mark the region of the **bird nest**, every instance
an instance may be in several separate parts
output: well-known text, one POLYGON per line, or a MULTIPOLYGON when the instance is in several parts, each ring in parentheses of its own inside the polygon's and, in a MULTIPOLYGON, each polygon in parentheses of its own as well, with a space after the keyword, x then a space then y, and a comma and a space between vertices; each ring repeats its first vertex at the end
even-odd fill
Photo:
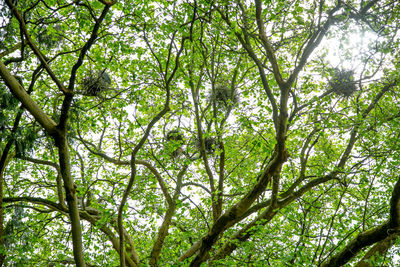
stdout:
POLYGON ((172 130, 167 133, 167 135, 166 140, 169 141, 183 141, 184 139, 183 134, 178 130, 172 130))
POLYGON ((167 133, 166 140, 170 143, 167 147, 169 146, 170 147, 173 149, 171 155, 173 158, 177 158, 183 155, 184 149, 183 151, 182 146, 184 142, 184 137, 182 133, 178 130, 172 130, 167 133), (170 146, 171 144, 172 146, 172 147, 170 146))
POLYGON ((111 79, 107 73, 103 71, 104 72, 99 72, 96 74, 91 73, 91 74, 86 77, 83 81, 83 89, 84 95, 91 96, 98 96, 103 92, 109 89, 111 84, 111 79))
POLYGON ((238 103, 239 102, 239 98, 234 89, 228 86, 223 84, 218 84, 210 93, 209 99, 219 105, 228 106, 232 104, 234 105, 238 103))
POLYGON ((331 88, 336 94, 348 97, 352 95, 357 89, 356 84, 354 80, 354 71, 350 70, 349 71, 343 70, 336 70, 334 74, 332 79, 329 82, 331 88))
MULTIPOLYGON (((205 139, 204 137, 204 142, 205 150, 207 154, 214 154, 217 149, 219 148, 218 141, 216 138, 212 137, 206 137, 205 139)), ((201 145, 199 140, 197 140, 197 146, 199 150, 201 149, 201 145)))

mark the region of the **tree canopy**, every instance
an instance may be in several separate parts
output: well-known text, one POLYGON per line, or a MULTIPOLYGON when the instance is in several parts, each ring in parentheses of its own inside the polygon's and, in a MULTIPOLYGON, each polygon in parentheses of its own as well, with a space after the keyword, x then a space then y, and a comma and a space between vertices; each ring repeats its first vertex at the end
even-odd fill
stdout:
POLYGON ((112 0, 6 0, 0 4, 0 266, 143 266, 341 266, 347 264, 358 266, 383 266, 400 262, 400 177, 398 171, 400 164, 400 50, 400 3, 396 0, 241 1, 212 0, 156 1, 112 0))

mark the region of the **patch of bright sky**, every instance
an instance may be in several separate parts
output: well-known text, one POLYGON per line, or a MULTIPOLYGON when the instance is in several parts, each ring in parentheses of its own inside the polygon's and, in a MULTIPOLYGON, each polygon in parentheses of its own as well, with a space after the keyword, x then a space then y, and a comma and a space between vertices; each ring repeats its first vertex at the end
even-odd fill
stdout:
POLYGON ((338 27, 335 27, 331 30, 334 36, 330 38, 326 38, 321 42, 321 47, 326 48, 327 53, 325 58, 331 66, 350 70, 354 70, 356 73, 362 69, 366 58, 371 52, 371 48, 377 39, 376 33, 369 31, 364 31, 360 28, 356 27, 347 33, 334 33, 340 31, 338 27))

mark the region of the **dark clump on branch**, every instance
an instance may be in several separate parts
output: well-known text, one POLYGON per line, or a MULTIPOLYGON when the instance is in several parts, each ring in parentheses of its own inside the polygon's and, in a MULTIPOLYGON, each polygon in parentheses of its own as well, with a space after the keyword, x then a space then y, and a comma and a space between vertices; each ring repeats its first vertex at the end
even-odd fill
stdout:
POLYGON ((337 69, 334 74, 333 77, 329 82, 331 88, 336 94, 346 96, 344 97, 348 97, 350 96, 357 90, 356 85, 354 81, 354 71, 350 70, 349 71, 337 69))
POLYGON ((171 155, 173 158, 177 158, 181 156, 182 154, 183 156, 183 152, 184 152, 182 148, 180 147, 177 148, 177 149, 173 151, 171 155))
POLYGON ((184 138, 183 137, 182 133, 178 130, 172 130, 167 133, 167 138, 166 136, 167 141, 183 141, 184 138))
MULTIPOLYGON (((218 141, 216 138, 212 137, 207 137, 203 139, 205 140, 204 141, 205 151, 208 154, 214 154, 217 149, 219 148, 218 141)), ((198 139, 197 141, 197 146, 200 151, 201 148, 200 142, 198 139)))
POLYGON ((237 104, 239 102, 239 98, 234 89, 224 84, 219 84, 212 90, 210 94, 209 99, 214 102, 218 105, 222 105, 226 106, 233 105, 237 104))
POLYGON ((91 73, 91 74, 86 77, 83 81, 83 94, 89 96, 98 96, 103 92, 109 89, 111 84, 111 79, 107 73, 103 71, 104 72, 99 72, 96 74, 91 73))
POLYGON ((166 138, 167 142, 169 142, 173 144, 175 149, 173 151, 171 155, 173 158, 177 158, 181 156, 183 153, 182 144, 183 146, 184 141, 184 137, 182 133, 178 130, 172 130, 168 132, 166 138))

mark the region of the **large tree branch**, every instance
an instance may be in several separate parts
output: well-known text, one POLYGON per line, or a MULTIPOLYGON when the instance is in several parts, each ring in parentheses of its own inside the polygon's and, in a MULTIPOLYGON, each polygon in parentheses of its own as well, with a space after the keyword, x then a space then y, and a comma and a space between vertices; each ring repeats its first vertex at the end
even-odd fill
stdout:
MULTIPOLYGON (((285 198, 277 203, 277 187, 279 182, 279 178, 274 178, 272 199, 263 204, 269 206, 264 213, 240 230, 219 250, 213 260, 222 259, 234 251, 240 243, 246 241, 251 236, 254 231, 249 230, 259 221, 264 220, 263 225, 270 221, 278 210, 286 206, 316 186, 336 178, 340 171, 334 170, 330 174, 311 181, 294 193, 290 193, 296 187, 290 187, 289 190, 280 195, 285 198), (272 207, 274 212, 270 212, 272 207)), ((362 124, 359 124, 351 131, 350 138, 346 147, 337 166, 337 169, 342 169, 348 160, 351 152, 358 138, 357 136, 359 128, 362 124)), ((385 85, 362 114, 362 119, 364 119, 373 109, 381 98, 390 88, 397 83, 395 82, 385 85)), ((244 218, 244 216, 239 216, 236 221, 238 221, 244 218)), ((247 212, 243 214, 249 215, 249 213, 247 212)), ((310 142, 309 138, 306 143, 310 142)), ((255 209, 250 209, 247 211, 254 210, 255 209)), ((274 177, 278 175, 277 173, 274 177)))
POLYGON ((202 238, 202 242, 198 254, 195 259, 191 262, 191 266, 198 266, 208 258, 208 253, 221 234, 236 220, 245 213, 258 196, 263 192, 269 183, 272 176, 276 174, 280 171, 282 164, 286 161, 288 156, 287 152, 280 153, 277 149, 275 154, 274 152, 273 158, 267 166, 265 170, 261 176, 258 182, 239 202, 234 205, 222 215, 218 219, 214 224, 207 235, 202 238))
POLYGON ((4 64, 0 61, 0 74, 3 79, 10 90, 13 94, 23 105, 42 126, 50 135, 54 135, 56 131, 56 123, 48 116, 42 110, 38 105, 29 95, 10 72, 4 64))
POLYGON ((392 192, 392 196, 390 202, 390 213, 388 222, 385 223, 377 227, 361 233, 354 239, 345 247, 338 253, 334 256, 330 258, 321 265, 324 266, 339 266, 343 265, 349 261, 355 256, 364 248, 381 241, 385 239, 391 235, 400 232, 400 175, 394 187, 392 192))
POLYGON ((355 266, 356 267, 372 267, 374 262, 373 263, 373 259, 375 259, 380 256, 384 254, 395 244, 396 240, 399 236, 399 233, 396 233, 389 236, 383 240, 379 242, 376 243, 364 256, 355 266))
POLYGON ((39 60, 44 67, 51 78, 56 84, 57 86, 63 93, 68 94, 72 94, 72 91, 68 90, 56 76, 48 64, 46 59, 42 52, 41 52, 32 40, 28 32, 24 19, 13 4, 11 0, 6 0, 6 2, 12 12, 19 23, 28 44, 39 60))
MULTIPOLYGON (((120 241, 120 263, 121 267, 125 266, 124 238, 122 221, 122 217, 123 209, 126 203, 129 194, 132 188, 135 179, 136 173, 136 154, 142 147, 147 140, 153 127, 170 109, 169 105, 170 101, 170 88, 172 80, 175 75, 179 65, 180 56, 184 48, 184 44, 188 37, 182 37, 181 46, 176 55, 175 64, 171 73, 170 77, 164 76, 166 95, 164 106, 162 110, 153 118, 147 126, 146 130, 142 137, 138 143, 134 148, 131 154, 131 159, 130 163, 131 169, 131 174, 129 179, 128 184, 125 190, 120 204, 118 208, 118 225, 120 241)), ((170 49, 171 51, 173 46, 173 40, 171 40, 170 49)))
POLYGON ((254 232, 256 232, 255 228, 258 226, 264 225, 268 223, 285 204, 286 207, 287 203, 278 203, 278 195, 280 175, 278 173, 273 176, 272 196, 269 202, 268 200, 268 208, 250 223, 248 224, 237 232, 230 239, 216 254, 213 260, 221 259, 228 255, 236 249, 240 242, 247 240, 254 232))
MULTIPOLYGON (((215 6, 215 7, 223 19, 230 28, 235 31, 235 34, 237 38, 250 57, 254 62, 258 68, 262 84, 264 89, 271 104, 273 113, 272 116, 276 129, 278 126, 278 106, 275 98, 269 85, 267 77, 265 73, 264 66, 261 60, 257 56, 251 44, 250 39, 250 35, 247 31, 246 27, 242 28, 243 35, 242 37, 241 33, 236 31, 234 26, 230 19, 225 14, 219 7, 215 6)), ((246 18, 243 19, 246 21, 246 18)))
POLYGON ((168 234, 168 229, 171 224, 172 218, 175 213, 176 208, 178 199, 181 193, 182 183, 183 178, 186 172, 189 165, 185 165, 177 175, 177 179, 176 186, 173 198, 173 202, 169 205, 165 215, 161 226, 160 227, 150 255, 150 259, 149 262, 150 266, 158 266, 158 262, 160 257, 161 250, 165 239, 168 234))
POLYGON ((352 258, 360 252, 363 248, 371 245, 384 239, 388 236, 388 232, 392 231, 391 227, 390 227, 389 223, 385 223, 375 228, 369 230, 365 232, 361 233, 354 239, 341 251, 336 255, 332 257, 328 260, 324 262, 321 266, 325 267, 330 266, 334 267, 341 266, 345 264, 352 258))
POLYGON ((400 176, 393 189, 392 193, 392 197, 390 201, 390 214, 389 221, 373 229, 361 233, 354 239, 340 252, 323 263, 323 266, 340 266, 348 262, 355 256, 364 248, 371 245, 376 243, 399 231, 400 223, 400 176))
POLYGON ((46 199, 34 197, 24 196, 20 197, 9 197, 3 198, 3 202, 5 203, 24 202, 28 202, 36 204, 43 205, 51 209, 52 210, 66 214, 68 213, 68 210, 60 204, 46 199))
MULTIPOLYGON (((21 197, 12 197, 4 198, 4 202, 7 203, 23 202, 27 202, 48 207, 49 208, 54 211, 59 212, 64 215, 68 215, 68 210, 66 207, 52 201, 46 199, 34 197, 23 196, 21 197)), ((99 228, 109 239, 114 248, 118 253, 119 249, 119 244, 118 240, 110 229, 110 228, 106 227, 104 223, 98 224, 99 218, 95 218, 98 216, 92 216, 86 211, 80 211, 80 217, 88 221, 94 226, 99 228)), ((127 265, 134 267, 139 265, 139 259, 136 253, 131 256, 134 258, 127 258, 126 261, 127 265)), ((128 234, 125 230, 125 235, 129 235, 128 234)))
MULTIPOLYGON (((159 184, 164 196, 165 197, 168 204, 172 204, 172 199, 165 182, 161 175, 156 168, 151 163, 144 160, 135 159, 135 163, 139 165, 142 165, 149 169, 151 173, 155 176, 159 184)), ((100 157, 107 161, 120 166, 128 166, 130 165, 130 161, 124 161, 116 159, 113 158, 107 155, 103 152, 96 150, 96 147, 92 144, 80 137, 80 139, 79 139, 90 152, 91 153, 100 157)))
POLYGON ((270 62, 272 66, 274 76, 276 81, 280 88, 284 87, 284 81, 281 74, 277 60, 275 56, 274 50, 266 35, 265 30, 264 24, 265 24, 262 18, 262 9, 261 0, 255 0, 256 12, 256 22, 257 22, 259 38, 265 49, 268 59, 270 62))
POLYGON ((287 81, 288 85, 291 86, 296 79, 298 75, 305 65, 308 59, 312 53, 318 46, 322 40, 325 36, 329 29, 337 20, 333 15, 337 11, 342 7, 340 2, 328 13, 328 18, 326 22, 312 34, 311 38, 308 41, 303 50, 298 64, 295 68, 287 81))

